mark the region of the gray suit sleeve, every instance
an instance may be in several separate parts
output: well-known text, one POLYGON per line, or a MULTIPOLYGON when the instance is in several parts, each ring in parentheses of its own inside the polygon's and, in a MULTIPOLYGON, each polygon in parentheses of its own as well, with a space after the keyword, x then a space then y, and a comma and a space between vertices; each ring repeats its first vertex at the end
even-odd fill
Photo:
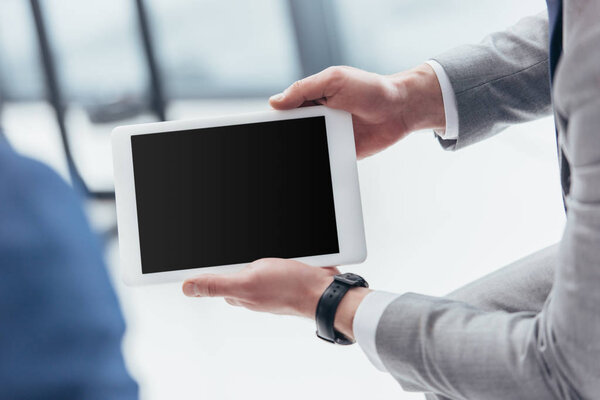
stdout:
POLYGON ((546 12, 535 16, 524 18, 508 30, 490 35, 479 44, 461 46, 438 56, 433 59, 442 65, 450 80, 456 97, 458 116, 459 135, 457 140, 439 140, 443 147, 449 150, 459 149, 493 135, 513 124, 538 118, 551 113, 551 93, 549 83, 548 44, 548 22, 546 12))
POLYGON ((445 298, 466 303, 484 311, 504 311, 508 312, 531 311, 537 313, 542 310, 552 288, 558 257, 559 244, 555 244, 528 256, 472 282, 460 288, 445 296, 445 298))
POLYGON ((554 286, 542 310, 525 312, 486 311, 463 302, 414 294, 403 295, 387 307, 376 330, 376 343, 378 354, 388 370, 406 390, 431 392, 454 399, 597 399, 600 392, 600 251, 600 70, 600 26, 596 23, 600 10, 585 28, 571 36, 572 43, 559 66, 555 87, 556 107, 563 145, 571 165, 572 186, 568 199, 568 220, 557 256, 558 260, 554 286))

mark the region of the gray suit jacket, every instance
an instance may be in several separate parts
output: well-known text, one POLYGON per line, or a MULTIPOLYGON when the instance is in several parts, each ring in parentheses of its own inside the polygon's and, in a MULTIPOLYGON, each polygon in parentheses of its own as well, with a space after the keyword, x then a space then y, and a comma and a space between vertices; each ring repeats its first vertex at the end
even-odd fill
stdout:
POLYGON ((492 35, 479 45, 461 47, 435 58, 449 75, 456 96, 459 114, 459 138, 455 141, 441 141, 445 148, 458 149, 494 134, 511 124, 537 118, 550 112, 553 97, 560 146, 571 166, 571 188, 566 200, 568 207, 566 230, 560 244, 445 298, 439 298, 407 293, 388 306, 379 323, 376 334, 377 351, 387 369, 406 390, 426 392, 441 398, 464 399, 594 399, 600 397, 600 22, 600 0, 564 0, 565 34, 564 53, 558 68, 552 96, 548 85, 547 20, 544 16, 526 18, 508 31, 492 35))

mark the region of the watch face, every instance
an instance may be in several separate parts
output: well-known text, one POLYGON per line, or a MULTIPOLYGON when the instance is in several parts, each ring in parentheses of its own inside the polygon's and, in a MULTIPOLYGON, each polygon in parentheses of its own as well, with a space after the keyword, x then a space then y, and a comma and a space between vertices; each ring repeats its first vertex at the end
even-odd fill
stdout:
POLYGON ((343 273, 345 274, 336 275, 334 278, 336 281, 344 283, 351 286, 361 286, 368 287, 368 285, 366 281, 360 276, 352 273, 343 273))

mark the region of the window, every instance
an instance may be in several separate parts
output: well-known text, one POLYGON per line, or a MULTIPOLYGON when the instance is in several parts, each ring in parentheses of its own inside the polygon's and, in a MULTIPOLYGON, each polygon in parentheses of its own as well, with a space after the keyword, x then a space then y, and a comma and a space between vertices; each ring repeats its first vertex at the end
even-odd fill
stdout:
POLYGON ((126 96, 140 96, 146 89, 148 77, 141 49, 133 1, 107 0, 65 1, 61 0, 44 0, 42 4, 52 48, 57 62, 57 69, 65 97, 70 100, 76 100, 81 102, 100 101, 126 96))
POLYGON ((463 43, 475 43, 491 32, 504 29, 513 24, 522 17, 544 11, 546 6, 544 0, 507 0, 495 3, 473 0, 371 0, 367 2, 349 2, 342 0, 333 0, 337 14, 337 25, 343 39, 343 52, 346 63, 361 68, 380 73, 393 73, 415 66, 444 51, 463 43))
POLYGON ((294 34, 287 2, 279 0, 231 0, 227 1, 213 0, 190 1, 182 0, 148 0, 158 53, 168 95, 172 98, 206 97, 213 98, 239 96, 266 95, 280 90, 299 76, 299 71, 294 34))
POLYGON ((51 153, 39 145, 41 133, 57 137, 57 127, 65 126, 64 134, 72 145, 75 164, 93 189, 112 190, 112 172, 108 133, 116 125, 157 120, 163 116, 166 104, 166 118, 192 117, 205 113, 237 112, 265 107, 266 97, 281 90, 300 77, 320 71, 330 65, 345 64, 380 73, 393 73, 412 67, 447 49, 464 42, 475 42, 491 31, 505 28, 523 16, 543 10, 544 0, 507 0, 501 3, 489 3, 472 0, 373 0, 366 2, 351 2, 340 0, 194 0, 85 0, 3 0, 0 4, 0 102, 5 101, 3 122, 9 138, 19 149, 38 148, 28 153, 38 156, 51 153), (39 44, 30 3, 39 2, 62 100, 66 106, 63 125, 45 102, 45 70, 39 56, 39 44), (145 36, 140 23, 139 4, 145 5, 149 35, 145 36), (155 61, 157 74, 153 75, 143 37, 148 38, 155 61))
POLYGON ((35 34, 28 2, 21 0, 1 0, 0 5, 0 100, 24 100, 39 99, 43 96, 44 88, 37 56, 37 48, 35 34))

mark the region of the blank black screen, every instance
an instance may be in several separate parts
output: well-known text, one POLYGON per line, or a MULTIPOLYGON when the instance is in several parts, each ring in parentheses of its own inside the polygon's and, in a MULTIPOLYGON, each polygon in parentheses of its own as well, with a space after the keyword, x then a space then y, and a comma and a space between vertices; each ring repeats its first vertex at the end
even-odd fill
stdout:
POLYGON ((327 139, 324 116, 307 118, 131 136, 142 268, 142 273, 150 273, 248 262, 265 257, 291 258, 305 256, 339 253, 327 139))

